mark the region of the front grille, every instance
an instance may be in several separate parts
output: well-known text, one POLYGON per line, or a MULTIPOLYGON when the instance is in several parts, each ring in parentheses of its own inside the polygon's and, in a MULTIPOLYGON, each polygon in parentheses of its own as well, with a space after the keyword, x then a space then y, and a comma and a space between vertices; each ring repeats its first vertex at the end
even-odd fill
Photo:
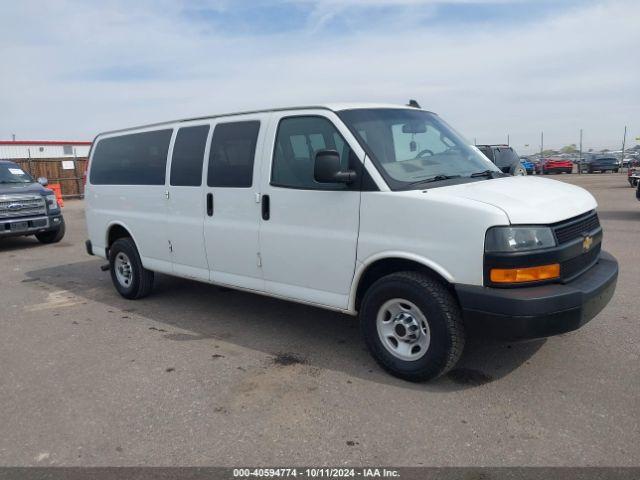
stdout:
POLYGON ((26 217, 46 214, 46 207, 44 197, 37 195, 32 195, 30 196, 0 196, 0 218, 13 218, 26 217))
POLYGON ((590 251, 565 261, 561 263, 561 277, 563 281, 569 281, 579 275, 593 265, 599 258, 601 247, 601 243, 597 243, 590 251))
POLYGON ((560 223, 553 227, 559 245, 560 245, 570 242, 578 238, 582 238, 584 234, 590 233, 599 228, 600 225, 597 213, 592 212, 585 215, 560 223))

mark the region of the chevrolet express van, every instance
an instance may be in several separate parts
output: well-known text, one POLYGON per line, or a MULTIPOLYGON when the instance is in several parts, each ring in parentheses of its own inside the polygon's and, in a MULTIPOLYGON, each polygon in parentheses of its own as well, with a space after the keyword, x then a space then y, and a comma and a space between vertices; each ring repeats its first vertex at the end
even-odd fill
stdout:
POLYGON ((453 368, 464 349, 466 332, 477 330, 501 336, 524 338, 549 336, 577 329, 595 316, 612 298, 618 274, 617 260, 600 248, 603 236, 593 196, 581 188, 545 178, 506 175, 434 113, 413 107, 341 104, 258 111, 181 120, 99 134, 93 143, 86 186, 88 253, 108 259, 112 280, 119 294, 133 300, 151 292, 155 271, 290 300, 359 316, 365 341, 377 363, 394 375, 414 381, 433 379, 453 368))

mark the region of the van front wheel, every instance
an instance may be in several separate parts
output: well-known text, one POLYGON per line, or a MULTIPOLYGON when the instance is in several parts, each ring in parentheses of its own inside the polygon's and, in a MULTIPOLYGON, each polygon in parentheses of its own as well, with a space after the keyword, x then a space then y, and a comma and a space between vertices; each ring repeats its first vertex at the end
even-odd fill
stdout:
POLYGON ((443 284, 427 275, 416 272, 400 272, 383 277, 371 286, 364 297, 360 314, 361 329, 369 351, 380 366, 395 376, 411 381, 424 381, 436 378, 444 374, 454 367, 461 355, 464 347, 465 337, 461 312, 456 300, 443 284))
POLYGON ((153 287, 154 273, 144 268, 135 244, 131 238, 120 238, 113 243, 109 251, 109 258, 111 278, 116 289, 123 297, 130 299, 138 299, 147 296, 153 287))

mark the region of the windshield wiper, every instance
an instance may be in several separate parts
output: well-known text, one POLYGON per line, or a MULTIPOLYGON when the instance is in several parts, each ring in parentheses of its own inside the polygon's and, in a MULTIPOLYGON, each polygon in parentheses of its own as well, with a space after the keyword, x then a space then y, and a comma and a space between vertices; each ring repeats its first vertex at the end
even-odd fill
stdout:
POLYGON ((500 172, 493 170, 484 170, 486 171, 472 173, 469 177, 471 178, 484 177, 491 179, 496 178, 503 176, 502 172, 500 172))
POLYGON ((406 187, 410 187, 416 185, 438 181, 446 180, 455 178, 459 178, 462 176, 460 175, 436 175, 436 176, 424 178, 420 180, 407 184, 406 187))

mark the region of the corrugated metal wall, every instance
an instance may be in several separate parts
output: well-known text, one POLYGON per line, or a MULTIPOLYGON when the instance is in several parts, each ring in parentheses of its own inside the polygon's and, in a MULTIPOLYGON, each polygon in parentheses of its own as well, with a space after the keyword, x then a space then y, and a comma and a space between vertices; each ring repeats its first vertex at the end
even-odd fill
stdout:
POLYGON ((90 145, 77 145, 69 144, 71 151, 66 153, 63 145, 0 145, 0 159, 14 160, 17 159, 39 159, 66 158, 70 159, 76 157, 80 158, 88 156, 90 145))

